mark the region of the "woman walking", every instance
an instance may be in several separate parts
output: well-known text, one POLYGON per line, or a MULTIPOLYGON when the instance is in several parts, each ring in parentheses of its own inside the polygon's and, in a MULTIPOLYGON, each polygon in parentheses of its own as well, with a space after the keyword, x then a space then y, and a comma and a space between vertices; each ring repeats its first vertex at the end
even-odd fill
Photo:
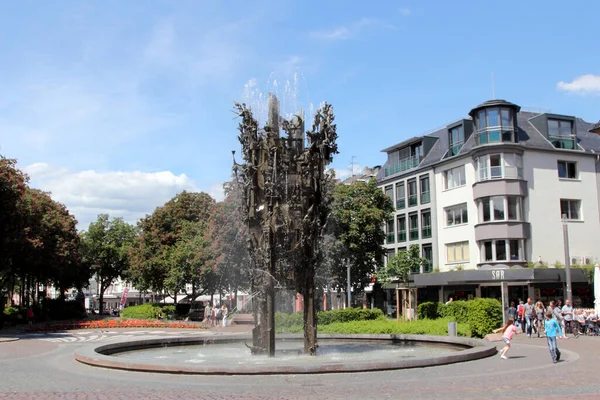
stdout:
POLYGON ((535 311, 536 320, 535 324, 538 338, 540 337, 544 337, 544 330, 543 330, 545 323, 545 315, 546 311, 542 302, 538 301, 539 302, 536 302, 534 311, 535 311))
POLYGON ((509 319, 504 327, 499 328, 493 331, 495 333, 502 332, 503 336, 503 340, 506 346, 500 351, 500 357, 503 359, 507 359, 506 354, 510 349, 510 342, 515 334, 517 334, 517 330, 514 324, 514 319, 509 319))
POLYGON ((560 351, 557 346, 557 336, 562 338, 563 334, 561 328, 557 320, 553 319, 553 312, 547 312, 546 315, 545 324, 544 328, 551 357, 552 357, 553 363, 557 363, 560 359, 560 351))

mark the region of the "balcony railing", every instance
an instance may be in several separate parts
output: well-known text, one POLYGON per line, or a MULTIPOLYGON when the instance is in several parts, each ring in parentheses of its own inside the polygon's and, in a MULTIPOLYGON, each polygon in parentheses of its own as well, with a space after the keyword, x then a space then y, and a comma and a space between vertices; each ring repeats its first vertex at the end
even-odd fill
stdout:
POLYGON ((454 156, 457 155, 462 148, 464 144, 464 142, 458 142, 460 143, 456 143, 450 146, 449 153, 450 156, 454 156))
POLYGON ((421 156, 411 156, 401 160, 390 165, 384 169, 384 173, 386 177, 392 175, 412 169, 418 167, 421 161, 421 156))
POLYGON ((576 135, 549 135, 549 139, 556 148, 567 149, 576 149, 576 135))
POLYGON ((386 241, 389 245, 389 243, 394 243, 395 241, 395 234, 393 233, 388 233, 386 237, 386 241))
POLYGON ((430 238, 432 235, 432 231, 431 227, 423 227, 422 232, 422 238, 430 238))
POLYGON ((480 168, 478 175, 478 181, 484 181, 494 179, 523 179, 523 168, 519 167, 506 167, 496 166, 494 167, 480 168))
POLYGON ((405 242, 406 240, 406 231, 399 231, 398 234, 398 242, 405 242))
POLYGON ((429 190, 428 192, 422 192, 421 195, 421 204, 429 203, 431 199, 429 190))
POLYGON ((396 207, 397 209, 401 209, 405 208, 406 204, 406 202, 404 198, 400 199, 399 198, 396 202, 396 207))
POLYGON ((419 229, 417 228, 412 228, 409 230, 409 234, 410 240, 418 240, 419 238, 419 229))
POLYGON ((416 194, 412 195, 409 195, 409 206, 416 206, 418 203, 418 199, 416 194))
POLYGON ((492 143, 508 142, 515 143, 514 136, 514 130, 511 128, 497 126, 495 127, 487 127, 482 129, 477 132, 478 144, 480 145, 492 143))

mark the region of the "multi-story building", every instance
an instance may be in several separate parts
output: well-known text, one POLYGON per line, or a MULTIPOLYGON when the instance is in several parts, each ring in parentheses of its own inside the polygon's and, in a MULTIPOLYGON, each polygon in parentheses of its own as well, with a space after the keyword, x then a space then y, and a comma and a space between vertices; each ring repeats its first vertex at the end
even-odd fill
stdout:
MULTIPOLYGON (((468 118, 460 119, 427 135, 413 138, 383 150, 389 157, 377 176, 379 184, 396 205, 395 215, 386 225, 388 255, 417 243, 428 263, 419 271, 414 271, 414 283, 424 289, 419 291, 421 300, 442 300, 447 298, 500 297, 500 281, 509 281, 509 297, 514 301, 529 296, 542 299, 562 297, 564 292, 564 270, 557 268, 566 262, 563 235, 563 225, 568 225, 569 245, 569 263, 574 264, 594 264, 600 257, 596 236, 600 230, 600 136, 593 132, 594 125, 573 116, 522 111, 518 105, 502 100, 490 100, 472 109, 468 118)), ((574 298, 588 303, 588 285, 584 272, 575 270, 573 274, 574 298)))

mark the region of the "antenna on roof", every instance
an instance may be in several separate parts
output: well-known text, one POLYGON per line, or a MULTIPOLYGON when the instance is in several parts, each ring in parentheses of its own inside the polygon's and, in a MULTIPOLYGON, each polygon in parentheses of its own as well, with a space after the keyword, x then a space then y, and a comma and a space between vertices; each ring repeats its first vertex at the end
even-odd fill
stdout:
POLYGON ((491 74, 492 86, 492 100, 495 100, 495 85, 494 78, 494 74, 493 70, 491 74))
POLYGON ((354 176, 355 174, 355 170, 354 168, 355 164, 354 159, 357 157, 355 156, 351 156, 351 160, 350 164, 351 170, 351 176, 354 176))

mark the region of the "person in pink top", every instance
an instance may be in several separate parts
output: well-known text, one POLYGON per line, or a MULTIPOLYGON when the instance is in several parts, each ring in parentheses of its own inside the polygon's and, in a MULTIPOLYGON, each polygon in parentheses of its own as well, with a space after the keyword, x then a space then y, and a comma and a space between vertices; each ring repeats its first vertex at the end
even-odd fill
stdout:
POLYGON ((502 332, 503 336, 503 340, 506 346, 500 351, 500 357, 503 359, 507 359, 506 354, 510 349, 510 342, 515 334, 518 332, 514 324, 514 319, 509 319, 504 327, 499 328, 493 331, 495 333, 502 332))

